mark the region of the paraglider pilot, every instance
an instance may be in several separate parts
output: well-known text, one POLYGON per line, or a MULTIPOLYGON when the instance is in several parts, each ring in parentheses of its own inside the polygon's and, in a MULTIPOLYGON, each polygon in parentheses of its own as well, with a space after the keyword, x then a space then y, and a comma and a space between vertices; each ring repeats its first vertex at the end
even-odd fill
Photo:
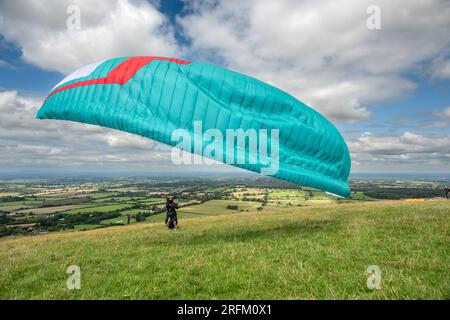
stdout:
POLYGON ((177 227, 178 225, 177 214, 176 209, 178 209, 178 204, 174 202, 174 196, 169 196, 168 198, 167 196, 166 209, 166 216, 165 223, 168 227, 169 229, 173 229, 177 227))

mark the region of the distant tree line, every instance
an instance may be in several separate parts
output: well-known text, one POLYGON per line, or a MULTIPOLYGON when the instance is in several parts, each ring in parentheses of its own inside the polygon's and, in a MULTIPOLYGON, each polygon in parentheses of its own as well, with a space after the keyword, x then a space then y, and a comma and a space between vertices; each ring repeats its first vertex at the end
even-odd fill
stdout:
POLYGON ((377 199, 390 199, 395 200, 409 198, 426 198, 443 197, 443 191, 439 189, 421 188, 405 188, 385 187, 381 188, 377 187, 372 187, 370 188, 363 188, 353 189, 353 191, 358 191, 362 192, 367 196, 377 199))
POLYGON ((115 212, 98 212, 94 214, 90 213, 68 214, 61 213, 44 216, 31 215, 25 217, 21 217, 21 219, 15 219, 10 216, 4 214, 0 214, 0 237, 2 236, 22 234, 29 234, 72 229, 77 225, 84 224, 100 224, 102 220, 110 219, 120 217, 122 214, 115 212))
POLYGON ((28 200, 24 197, 18 196, 7 196, 3 197, 0 197, 0 203, 5 202, 12 202, 20 201, 24 201, 28 200))

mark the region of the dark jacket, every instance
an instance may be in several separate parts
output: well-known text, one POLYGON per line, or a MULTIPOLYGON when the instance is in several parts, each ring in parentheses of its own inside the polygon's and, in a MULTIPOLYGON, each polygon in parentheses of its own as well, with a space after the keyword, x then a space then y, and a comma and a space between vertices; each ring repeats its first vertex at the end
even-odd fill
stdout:
POLYGON ((178 204, 174 202, 167 202, 166 205, 166 221, 167 223, 167 219, 170 217, 175 220, 177 220, 177 214, 176 209, 178 209, 178 204))
POLYGON ((445 187, 444 190, 445 197, 448 199, 450 194, 450 189, 447 187, 445 187))

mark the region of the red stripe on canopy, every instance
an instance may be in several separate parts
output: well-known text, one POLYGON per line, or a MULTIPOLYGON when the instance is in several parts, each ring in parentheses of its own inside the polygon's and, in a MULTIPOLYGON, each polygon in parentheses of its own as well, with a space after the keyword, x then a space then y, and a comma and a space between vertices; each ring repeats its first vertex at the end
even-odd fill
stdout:
POLYGON ((190 61, 183 60, 175 58, 157 57, 132 57, 128 58, 120 64, 113 68, 106 77, 94 79, 85 80, 77 82, 62 86, 56 89, 49 94, 47 98, 59 92, 70 89, 82 86, 94 85, 103 84, 118 84, 122 85, 131 79, 142 67, 155 60, 160 60, 172 62, 180 64, 190 64, 190 61))

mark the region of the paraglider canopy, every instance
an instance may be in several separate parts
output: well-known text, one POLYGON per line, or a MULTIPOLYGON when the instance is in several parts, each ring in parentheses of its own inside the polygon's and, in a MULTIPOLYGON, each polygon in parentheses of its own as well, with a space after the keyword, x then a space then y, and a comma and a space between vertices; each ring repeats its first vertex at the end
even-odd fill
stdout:
MULTIPOLYGON (((350 157, 346 144, 336 128, 330 122, 317 112, 285 92, 251 77, 210 64, 163 57, 121 57, 94 63, 77 70, 55 86, 49 94, 37 115, 38 119, 52 119, 67 120, 103 126, 140 135, 191 153, 248 170, 268 175, 300 185, 313 187, 344 197, 349 196, 348 177, 350 170, 350 157)), ((175 164, 181 158, 171 157, 175 164)))

